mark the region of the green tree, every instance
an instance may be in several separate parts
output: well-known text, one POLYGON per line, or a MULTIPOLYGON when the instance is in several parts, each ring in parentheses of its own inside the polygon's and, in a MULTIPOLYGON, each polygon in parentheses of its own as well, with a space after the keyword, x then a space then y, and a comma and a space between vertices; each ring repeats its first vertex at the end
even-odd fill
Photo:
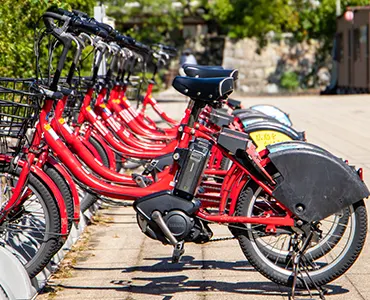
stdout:
POLYGON ((236 0, 215 0, 203 2, 208 9, 208 19, 215 19, 229 36, 235 39, 247 37, 257 37, 262 47, 266 42, 266 34, 271 31, 278 33, 296 31, 299 26, 299 14, 293 5, 294 1, 286 0, 256 0, 252 1, 236 0))
MULTIPOLYGON (((202 4, 208 8, 208 18, 216 20, 228 34, 232 38, 257 37, 263 46, 266 40, 266 34, 270 31, 277 33, 290 32, 294 33, 296 40, 300 40, 313 38, 325 41, 330 44, 336 29, 336 0, 273 0, 210 0, 208 1, 204 0, 202 4)), ((341 0, 341 5, 343 9, 349 6, 369 5, 369 0, 341 0)))
POLYGON ((111 0, 105 2, 108 6, 108 14, 115 18, 117 29, 126 34, 128 34, 140 41, 147 42, 174 42, 174 39, 179 38, 180 34, 174 35, 174 34, 183 28, 183 17, 192 15, 196 12, 197 6, 191 6, 187 0, 179 0, 177 1, 167 0, 111 0))
POLYGON ((34 29, 44 11, 53 5, 67 9, 77 9, 91 14, 96 0, 66 0, 62 1, 56 0, 25 0, 21 1, 3 0, 0 7, 0 76, 5 77, 28 77, 35 76, 35 68, 34 41, 34 29))

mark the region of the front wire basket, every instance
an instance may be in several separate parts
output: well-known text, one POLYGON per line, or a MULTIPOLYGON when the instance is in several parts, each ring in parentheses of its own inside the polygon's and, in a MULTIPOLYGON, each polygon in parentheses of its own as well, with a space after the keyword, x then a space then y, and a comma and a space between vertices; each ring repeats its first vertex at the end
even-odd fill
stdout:
POLYGON ((33 137, 32 130, 38 118, 39 112, 44 95, 38 91, 35 79, 24 79, 0 78, 0 152, 16 156, 26 144, 30 145, 33 137))

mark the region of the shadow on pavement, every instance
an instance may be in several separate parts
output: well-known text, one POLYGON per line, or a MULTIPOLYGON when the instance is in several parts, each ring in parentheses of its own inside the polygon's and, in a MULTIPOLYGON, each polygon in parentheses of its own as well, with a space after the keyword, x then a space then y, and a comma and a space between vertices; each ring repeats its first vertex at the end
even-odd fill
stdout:
MULTIPOLYGON (((226 278, 222 281, 212 280, 191 280, 186 276, 178 275, 180 276, 142 277, 135 277, 130 280, 114 280, 110 281, 111 286, 95 286, 58 284, 56 286, 68 289, 93 290, 114 290, 124 292, 130 292, 134 297, 136 294, 147 295, 160 295, 169 300, 177 294, 189 292, 203 293, 214 292, 222 292, 247 295, 290 296, 290 288, 279 286, 271 281, 261 282, 225 282, 226 278), (143 280, 143 284, 139 283, 143 280)), ((342 294, 348 293, 350 290, 334 285, 327 285, 328 292, 326 296, 342 294)), ((296 295, 306 296, 308 292, 300 291, 296 295)), ((313 290, 314 296, 316 294, 313 290)))
POLYGON ((190 256, 182 256, 180 263, 175 264, 171 263, 171 257, 157 258, 144 258, 143 261, 159 261, 152 265, 126 267, 109 267, 105 268, 95 267, 80 267, 78 266, 72 267, 76 270, 88 270, 92 271, 94 270, 98 271, 111 270, 122 270, 122 273, 143 272, 147 272, 151 273, 156 272, 174 272, 190 270, 210 269, 217 270, 219 269, 237 271, 255 271, 253 267, 246 261, 229 262, 212 260, 197 260, 190 256))
MULTIPOLYGON (((164 276, 147 276, 143 276, 133 277, 129 280, 113 280, 108 283, 112 286, 75 286, 59 284, 60 287, 71 289, 113 289, 120 291, 129 292, 133 294, 158 295, 164 296, 166 300, 171 299, 175 294, 187 292, 223 292, 250 295, 290 296, 290 288, 286 287, 280 286, 270 281, 260 282, 228 282, 227 276, 221 277, 220 281, 216 280, 199 279, 189 279, 189 277, 184 275, 164 276)), ((209 270, 224 270, 256 272, 252 266, 246 261, 228 262, 212 260, 196 260, 191 256, 184 256, 180 264, 172 264, 169 257, 163 258, 147 258, 146 261, 159 261, 152 265, 136 266, 125 268, 119 268, 75 267, 76 270, 86 271, 93 270, 122 270, 122 273, 144 272, 152 274, 155 273, 174 272, 198 269, 209 270)), ((346 294, 350 291, 337 285, 327 285, 328 295, 346 294)), ((236 281, 243 280, 241 276, 236 276, 236 281)), ((302 297, 306 294, 303 290, 302 297)))

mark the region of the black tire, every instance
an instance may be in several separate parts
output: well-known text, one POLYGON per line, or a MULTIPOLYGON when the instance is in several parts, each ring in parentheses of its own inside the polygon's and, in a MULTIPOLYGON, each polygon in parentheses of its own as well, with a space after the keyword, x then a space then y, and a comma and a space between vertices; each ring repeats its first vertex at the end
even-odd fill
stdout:
MULTIPOLYGON (((56 201, 50 192, 47 186, 36 177, 30 173, 27 184, 30 194, 25 201, 18 212, 13 213, 13 216, 8 216, 4 231, 0 233, 0 243, 3 243, 5 247, 14 253, 24 266, 31 279, 42 271, 60 247, 62 240, 60 237, 61 225, 59 209, 56 201), (39 207, 39 210, 30 211, 34 207, 39 207), (19 246, 19 240, 23 241, 19 246)), ((14 171, 9 172, 12 177, 10 184, 14 187, 21 170, 18 168, 14 171)))
POLYGON ((74 216, 74 204, 72 194, 70 189, 67 183, 63 177, 54 167, 45 164, 44 169, 45 173, 50 177, 57 186, 61 193, 63 197, 66 206, 68 218, 68 230, 70 231, 72 227, 74 216))
POLYGON ((84 212, 92 206, 97 200, 97 196, 88 192, 85 192, 85 195, 81 202, 80 208, 82 213, 84 212))
MULTIPOLYGON (((361 200, 349 207, 351 227, 347 244, 342 248, 334 246, 328 255, 334 256, 334 251, 340 251, 338 257, 326 265, 319 261, 314 261, 316 270, 309 270, 310 275, 315 284, 322 286, 334 280, 344 274, 352 265, 358 257, 364 245, 367 231, 367 215, 364 202, 361 200)), ((293 277, 291 269, 291 263, 287 262, 282 263, 270 260, 260 248, 261 244, 257 243, 258 235, 249 230, 234 230, 244 254, 253 267, 263 275, 269 279, 279 284, 291 286, 293 277)), ((261 189, 254 183, 249 183, 246 188, 241 194, 238 200, 236 211, 236 216, 251 216, 253 209, 253 203, 261 193, 261 189)), ((302 280, 297 280, 297 287, 303 288, 304 284, 302 280)), ((311 287, 313 287, 312 281, 306 280, 307 284, 311 287)), ((252 229, 251 225, 247 225, 248 229, 252 229)))
POLYGON ((122 158, 119 154, 115 153, 116 167, 116 172, 120 172, 123 167, 123 163, 122 158))
POLYGON ((101 159, 104 166, 108 168, 110 167, 109 159, 107 154, 104 148, 100 143, 99 141, 94 138, 95 137, 90 136, 89 139, 89 141, 94 148, 95 148, 99 155, 101 159))

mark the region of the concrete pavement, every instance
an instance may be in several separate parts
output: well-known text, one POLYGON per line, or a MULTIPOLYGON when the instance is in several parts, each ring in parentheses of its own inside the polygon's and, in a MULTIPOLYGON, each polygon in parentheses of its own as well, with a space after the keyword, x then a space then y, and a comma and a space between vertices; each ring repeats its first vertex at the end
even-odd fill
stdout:
MULTIPOLYGON (((91 236, 88 249, 83 251, 81 256, 74 265, 68 278, 52 278, 49 283, 50 287, 56 289, 53 299, 152 299, 205 299, 209 300, 224 299, 288 299, 289 289, 277 285, 264 278, 249 265, 235 240, 230 240, 199 245, 187 244, 185 254, 180 264, 170 264, 172 250, 170 246, 165 246, 144 236, 136 224, 136 218, 131 207, 111 207, 100 211, 104 218, 110 217, 106 225, 93 226, 89 228, 91 236)), ((370 96, 298 97, 243 98, 243 104, 247 106, 260 103, 274 104, 289 113, 296 129, 306 131, 308 141, 317 144, 338 156, 349 160, 351 164, 364 168, 365 181, 370 187, 370 96)), ((370 249, 368 240, 359 260, 344 276, 330 284, 327 299, 370 299, 370 249)), ((181 117, 185 103, 168 103, 162 107, 171 115, 181 117)), ((227 227, 212 225, 216 237, 230 237, 227 227)), ((40 295, 37 299, 49 299, 49 294, 40 295)))

